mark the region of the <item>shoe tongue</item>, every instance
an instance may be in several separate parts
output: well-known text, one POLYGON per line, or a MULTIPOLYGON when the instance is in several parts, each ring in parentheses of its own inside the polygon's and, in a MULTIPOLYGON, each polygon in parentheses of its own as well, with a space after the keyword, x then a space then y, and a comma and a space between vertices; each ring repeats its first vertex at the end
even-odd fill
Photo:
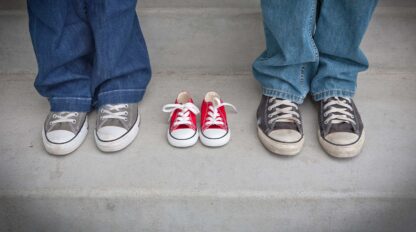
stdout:
POLYGON ((329 133, 340 132, 349 132, 353 133, 355 132, 354 128, 351 123, 347 123, 343 122, 345 123, 332 124, 330 129, 329 132, 329 133))
POLYGON ((60 122, 62 123, 57 123, 50 127, 50 130, 49 128, 48 132, 60 130, 64 130, 66 131, 73 132, 77 131, 77 124, 74 124, 70 122, 60 122))
POLYGON ((101 127, 110 126, 120 127, 124 128, 127 127, 127 122, 123 120, 117 119, 104 119, 101 125, 101 127))
POLYGON ((213 98, 207 101, 208 105, 212 105, 214 107, 218 107, 219 104, 221 104, 221 100, 218 98, 213 98))
POLYGON ((290 129, 294 130, 299 131, 299 129, 296 123, 294 122, 277 122, 279 123, 275 123, 275 126, 274 124, 273 129, 277 130, 280 129, 290 129))

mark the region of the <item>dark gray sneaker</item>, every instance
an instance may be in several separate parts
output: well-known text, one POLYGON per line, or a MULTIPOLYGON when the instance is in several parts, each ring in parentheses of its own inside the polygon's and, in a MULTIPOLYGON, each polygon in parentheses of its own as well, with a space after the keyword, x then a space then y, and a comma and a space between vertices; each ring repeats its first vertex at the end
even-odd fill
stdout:
POLYGON ((47 117, 44 124, 42 132, 43 143, 47 152, 54 155, 66 155, 76 150, 83 142, 87 136, 88 130, 87 113, 77 112, 50 112, 47 117))
POLYGON ((257 112, 258 134, 260 140, 269 151, 276 154, 289 156, 298 154, 301 150, 304 143, 304 139, 301 116, 300 115, 298 104, 288 100, 270 97, 263 95, 257 112))
POLYGON ((352 99, 340 97, 332 97, 321 101, 320 100, 319 122, 319 141, 325 151, 332 156, 340 158, 346 158, 353 157, 359 154, 363 147, 365 139, 365 134, 363 124, 359 113, 352 99))
POLYGON ((139 131, 140 116, 138 112, 138 103, 134 104, 122 104, 110 105, 112 104, 105 105, 99 108, 98 111, 95 135, 96 144, 99 149, 104 152, 113 152, 121 150, 125 148, 133 142, 139 131))

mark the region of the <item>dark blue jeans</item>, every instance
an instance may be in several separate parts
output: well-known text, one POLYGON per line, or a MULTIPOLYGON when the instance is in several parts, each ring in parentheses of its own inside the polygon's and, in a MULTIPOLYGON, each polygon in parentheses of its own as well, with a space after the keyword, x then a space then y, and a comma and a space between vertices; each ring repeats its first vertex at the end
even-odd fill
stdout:
POLYGON ((94 107, 98 107, 105 104, 132 103, 138 102, 142 99, 151 76, 151 72, 147 49, 139 24, 136 12, 136 0, 28 0, 29 26, 34 49, 38 64, 38 74, 35 82, 35 86, 39 93, 49 99, 52 111, 73 111, 88 112, 94 107))

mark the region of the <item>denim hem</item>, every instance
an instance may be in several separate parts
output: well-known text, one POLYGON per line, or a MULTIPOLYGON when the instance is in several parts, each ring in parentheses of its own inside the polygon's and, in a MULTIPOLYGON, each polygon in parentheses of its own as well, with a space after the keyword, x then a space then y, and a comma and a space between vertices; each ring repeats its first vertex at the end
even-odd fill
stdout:
POLYGON ((74 97, 50 97, 49 100, 52 112, 60 112, 64 111, 73 112, 87 112, 91 111, 92 105, 92 98, 74 97))
POLYGON ((302 104, 304 100, 304 97, 290 93, 287 92, 282 90, 265 88, 263 87, 262 89, 263 95, 267 95, 266 96, 279 98, 289 100, 298 104, 302 104))
POLYGON ((356 91, 337 89, 333 89, 331 90, 326 90, 318 92, 313 94, 313 97, 315 101, 320 101, 327 98, 332 97, 342 97, 351 98, 354 96, 355 92, 356 91))
POLYGON ((132 103, 137 103, 141 101, 144 95, 145 91, 145 89, 122 89, 118 90, 113 90, 99 93, 98 96, 97 107, 99 107, 106 104, 111 104, 132 103))

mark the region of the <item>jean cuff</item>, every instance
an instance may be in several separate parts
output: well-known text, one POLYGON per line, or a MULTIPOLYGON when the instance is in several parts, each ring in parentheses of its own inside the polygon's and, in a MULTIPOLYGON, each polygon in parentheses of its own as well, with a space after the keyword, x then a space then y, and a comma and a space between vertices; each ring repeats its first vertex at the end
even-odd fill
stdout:
POLYGON ((304 96, 300 96, 295 94, 289 93, 287 91, 276 89, 263 88, 265 87, 262 88, 263 95, 271 97, 279 98, 287 100, 289 100, 298 104, 302 104, 303 102, 305 97, 304 96))
POLYGON ((97 108, 101 107, 102 105, 111 104, 132 103, 137 103, 141 101, 145 93, 145 89, 121 89, 117 90, 114 90, 102 92, 98 94, 97 104, 97 108))
POLYGON ((315 93, 313 93, 313 97, 315 101, 320 101, 330 97, 340 97, 351 98, 354 96, 355 92, 355 91, 339 89, 334 89, 330 90, 325 90, 315 93))
POLYGON ((50 97, 49 100, 52 112, 60 112, 64 111, 71 112, 87 112, 91 111, 92 105, 92 98, 76 97, 50 97))

